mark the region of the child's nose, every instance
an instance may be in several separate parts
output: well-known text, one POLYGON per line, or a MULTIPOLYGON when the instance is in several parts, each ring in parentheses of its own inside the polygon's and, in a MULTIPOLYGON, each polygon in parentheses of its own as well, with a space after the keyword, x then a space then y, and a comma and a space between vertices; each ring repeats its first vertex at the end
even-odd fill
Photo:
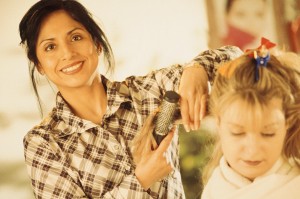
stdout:
POLYGON ((260 140, 258 136, 253 135, 249 135, 249 137, 248 135, 246 140, 245 138, 244 148, 245 146, 245 151, 248 157, 249 155, 249 158, 253 158, 254 157, 259 153, 260 147, 260 140))

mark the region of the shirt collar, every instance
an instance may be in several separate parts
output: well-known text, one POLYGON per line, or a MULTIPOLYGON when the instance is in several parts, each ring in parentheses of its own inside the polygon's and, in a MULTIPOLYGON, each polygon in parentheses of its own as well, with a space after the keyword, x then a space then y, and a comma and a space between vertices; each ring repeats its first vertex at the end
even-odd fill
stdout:
POLYGON ((122 103, 127 102, 131 103, 132 101, 130 94, 129 88, 126 82, 125 81, 121 82, 113 82, 109 81, 106 77, 102 76, 101 75, 101 80, 105 88, 107 94, 107 98, 108 102, 107 113, 106 112, 105 116, 110 116, 116 112, 119 108, 122 103))
MULTIPOLYGON (((56 116, 60 119, 64 121, 65 127, 59 128, 65 130, 57 136, 63 136, 77 132, 83 132, 98 125, 88 120, 85 120, 75 115, 68 104, 64 99, 60 92, 58 92, 56 98, 56 116)), ((114 114, 120 108, 121 104, 126 102, 131 105, 132 100, 131 99, 129 89, 125 82, 112 82, 103 76, 101 76, 101 80, 106 91, 108 103, 107 107, 107 111, 103 118, 107 118, 114 114)))

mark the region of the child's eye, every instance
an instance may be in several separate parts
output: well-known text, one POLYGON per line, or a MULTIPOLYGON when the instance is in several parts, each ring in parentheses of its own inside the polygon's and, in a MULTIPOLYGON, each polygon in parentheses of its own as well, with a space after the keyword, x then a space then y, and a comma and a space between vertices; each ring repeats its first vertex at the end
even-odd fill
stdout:
POLYGON ((46 46, 45 51, 50 51, 54 49, 55 47, 55 45, 54 44, 50 44, 46 46))
POLYGON ((234 136, 241 136, 245 134, 245 132, 232 132, 230 133, 234 136))
POLYGON ((267 133, 262 133, 260 134, 264 137, 271 137, 275 136, 275 133, 269 132, 267 133))
POLYGON ((72 41, 78 41, 82 39, 83 38, 79 35, 75 35, 72 37, 72 41))

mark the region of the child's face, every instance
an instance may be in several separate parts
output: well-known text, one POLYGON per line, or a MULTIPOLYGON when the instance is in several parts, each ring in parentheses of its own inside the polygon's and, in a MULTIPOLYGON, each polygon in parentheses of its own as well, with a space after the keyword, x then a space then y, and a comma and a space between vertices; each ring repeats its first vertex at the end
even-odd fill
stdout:
POLYGON ((223 154, 229 165, 237 172, 247 178, 252 180, 268 171, 278 159, 282 152, 286 131, 285 117, 282 108, 282 100, 274 98, 263 108, 255 107, 255 108, 248 105, 242 100, 238 100, 234 102, 228 107, 225 110, 219 117, 218 127, 223 154))

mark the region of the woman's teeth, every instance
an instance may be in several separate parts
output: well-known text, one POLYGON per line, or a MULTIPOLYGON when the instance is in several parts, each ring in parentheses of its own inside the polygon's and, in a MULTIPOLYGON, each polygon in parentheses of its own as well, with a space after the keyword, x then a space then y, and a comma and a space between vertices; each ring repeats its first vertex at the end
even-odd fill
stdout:
POLYGON ((77 64, 73 66, 66 68, 62 69, 62 72, 71 72, 77 69, 81 66, 81 63, 77 64))

